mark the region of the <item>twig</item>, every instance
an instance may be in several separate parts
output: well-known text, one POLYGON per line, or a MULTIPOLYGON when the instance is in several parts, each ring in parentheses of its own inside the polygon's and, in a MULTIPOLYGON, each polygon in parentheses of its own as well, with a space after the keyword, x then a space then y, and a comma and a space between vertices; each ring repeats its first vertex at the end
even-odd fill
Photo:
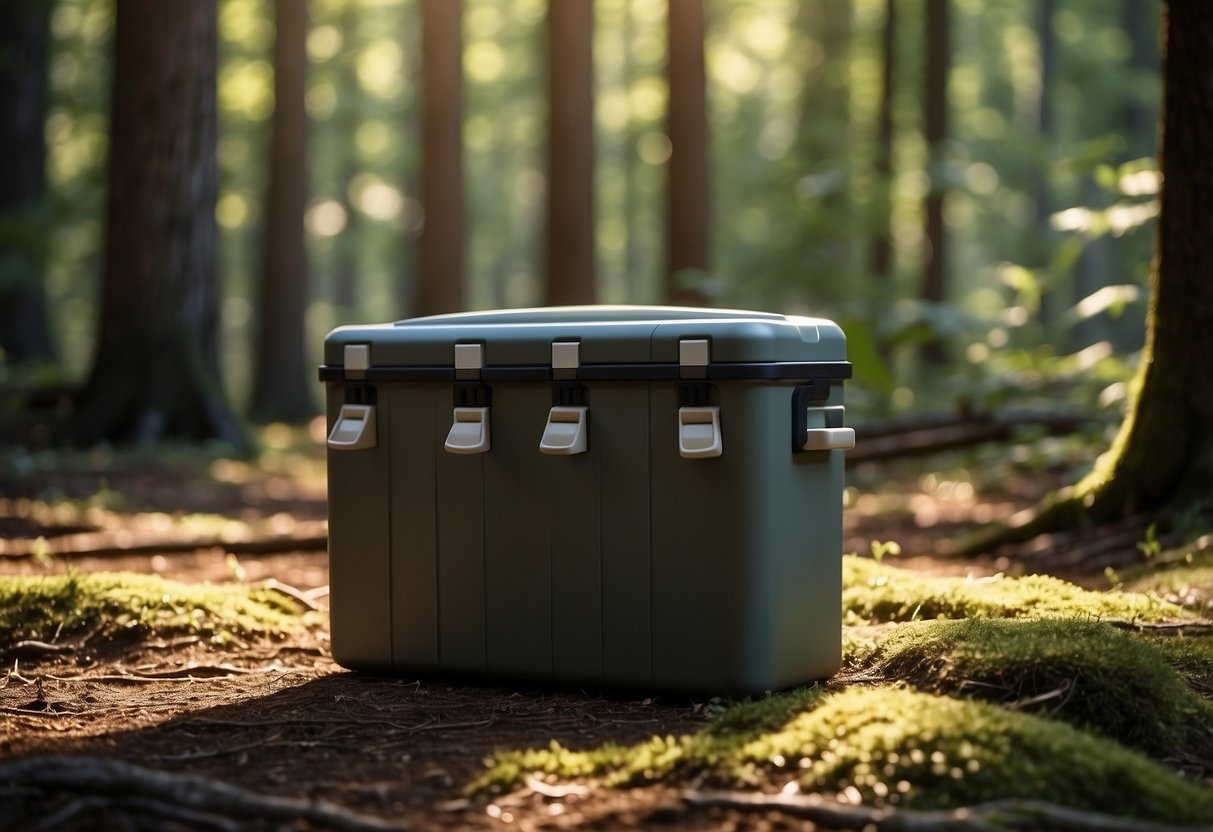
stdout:
POLYGON ((66 792, 94 798, 94 806, 117 805, 132 799, 157 803, 177 810, 211 815, 218 813, 243 820, 249 818, 286 821, 304 821, 338 830, 405 830, 405 826, 398 822, 350 811, 327 801, 263 795, 223 782, 195 775, 185 775, 151 770, 115 760, 83 757, 50 757, 28 759, 0 766, 0 782, 8 786, 26 786, 48 791, 66 792))
POLYGON ((1097 620, 1116 628, 1134 630, 1173 631, 1181 634, 1190 631, 1204 632, 1213 631, 1213 622, 1207 621, 1169 622, 1153 622, 1136 620, 1116 619, 1106 619, 1102 618, 1097 620))
POLYGON ((576 784, 553 785, 545 782, 534 776, 528 776, 525 781, 525 786, 541 796, 556 799, 562 799, 572 795, 584 795, 589 793, 589 789, 586 785, 576 784))
MULTIPOLYGON (((302 551, 322 551, 328 548, 328 535, 280 536, 242 541, 229 541, 219 537, 198 538, 186 541, 158 540, 122 546, 112 542, 112 536, 105 533, 89 533, 78 535, 67 535, 49 542, 50 554, 56 557, 113 557, 160 554, 164 555, 190 553, 201 550, 218 549, 235 554, 267 554, 302 551)), ((0 541, 0 558, 32 559, 37 548, 32 540, 0 541)))
POLYGON ((822 827, 833 829, 869 829, 875 832, 1007 832, 1011 830, 1049 830, 1053 832, 1213 832, 1212 826, 1180 826, 1082 811, 1035 800, 1002 800, 949 810, 932 811, 869 807, 849 804, 817 794, 801 795, 775 795, 740 792, 705 792, 687 791, 681 797, 687 805, 698 808, 717 807, 748 811, 778 811, 795 817, 807 819, 822 827))
POLYGON ((246 675, 264 672, 281 672, 281 668, 255 668, 251 669, 223 666, 201 665, 158 672, 112 674, 91 676, 83 675, 67 677, 59 676, 46 676, 54 681, 75 682, 104 682, 133 683, 170 682, 179 681, 190 682, 211 679, 222 679, 237 675, 246 675))
POLYGON ((280 593, 287 596, 311 611, 316 611, 322 609, 321 605, 317 604, 308 593, 295 587, 272 578, 270 578, 258 584, 262 588, 280 593))

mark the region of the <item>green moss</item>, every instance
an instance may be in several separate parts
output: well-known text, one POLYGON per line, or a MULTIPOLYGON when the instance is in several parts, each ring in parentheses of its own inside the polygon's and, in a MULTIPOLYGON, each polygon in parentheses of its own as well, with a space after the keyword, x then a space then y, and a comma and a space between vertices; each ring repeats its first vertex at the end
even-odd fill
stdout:
POLYGON ((1195 611, 1207 613, 1213 610, 1213 546, 1208 545, 1177 553, 1174 557, 1162 557, 1127 571, 1120 576, 1125 588, 1135 591, 1156 594, 1168 600, 1195 611))
POLYGON ((971 620, 916 622, 896 627, 867 660, 870 667, 886 678, 902 680, 921 690, 990 700, 1025 711, 1043 714, 1092 730, 1123 744, 1160 756, 1186 749, 1200 752, 1213 747, 1213 709, 1191 690, 1160 650, 1146 641, 1098 622, 1067 620, 971 620))
POLYGON ((1151 596, 1129 593, 1088 591, 1060 579, 1039 575, 1020 577, 998 576, 979 580, 951 577, 926 577, 854 556, 845 556, 844 561, 843 619, 849 624, 946 618, 1069 618, 1082 617, 1156 621, 1191 617, 1182 608, 1151 596))
POLYGON ((1187 682, 1190 687, 1207 699, 1213 699, 1213 635, 1204 635, 1196 637, 1180 636, 1169 636, 1157 637, 1150 639, 1163 654, 1167 660, 1187 682))
MULTIPOLYGON (((1177 822, 1207 819, 1213 811, 1213 793, 1183 780, 1138 753, 1065 724, 979 702, 932 695, 898 688, 867 688, 822 697, 803 691, 771 698, 788 698, 789 719, 770 729, 765 719, 738 718, 733 731, 715 725, 692 735, 660 738, 630 747, 610 745, 577 752, 554 743, 546 749, 500 752, 489 761, 491 769, 468 788, 470 792, 514 786, 529 774, 554 775, 559 778, 595 778, 608 786, 705 779, 732 785, 759 784, 774 789, 796 779, 802 791, 840 792, 854 788, 865 803, 937 808, 964 805, 1001 798, 1039 799, 1084 809, 1177 822)), ((763 712, 773 717, 781 707, 768 702, 763 712)))
POLYGON ((74 574, 39 577, 0 577, 0 650, 25 639, 50 640, 58 636, 60 640, 85 632, 94 640, 111 639, 121 635, 197 633, 219 636, 283 631, 300 627, 304 620, 288 599, 272 592, 235 585, 188 585, 154 576, 131 573, 74 574))

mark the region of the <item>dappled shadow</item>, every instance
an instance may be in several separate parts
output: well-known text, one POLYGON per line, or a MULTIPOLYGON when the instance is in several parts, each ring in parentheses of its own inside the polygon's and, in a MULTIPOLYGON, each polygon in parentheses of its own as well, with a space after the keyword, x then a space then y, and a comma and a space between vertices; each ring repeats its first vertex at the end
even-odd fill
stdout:
MULTIPOLYGON (((165 705, 179 704, 164 721, 84 736, 60 736, 22 745, 19 756, 46 754, 101 756, 167 771, 206 775, 262 793, 326 799, 362 812, 408 817, 413 827, 421 815, 427 825, 461 828, 472 822, 488 822, 482 807, 460 803, 463 787, 483 770, 483 759, 497 749, 547 747, 554 739, 569 748, 588 748, 608 742, 632 744, 656 735, 684 733, 703 726, 703 715, 686 697, 660 699, 635 697, 626 692, 540 687, 523 688, 443 680, 417 680, 322 670, 267 675, 257 681, 246 676, 140 689, 137 694, 165 705), (213 705, 225 686, 251 691, 251 697, 213 705)), ((107 719, 102 699, 83 695, 73 719, 82 723, 107 719)), ((0 812, 41 812, 62 801, 27 794, 0 812)))

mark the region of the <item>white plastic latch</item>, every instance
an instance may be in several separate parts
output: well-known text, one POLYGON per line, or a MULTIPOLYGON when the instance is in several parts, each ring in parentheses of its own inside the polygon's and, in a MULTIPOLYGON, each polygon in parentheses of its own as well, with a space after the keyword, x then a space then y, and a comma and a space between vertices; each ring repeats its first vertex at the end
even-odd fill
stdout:
POLYGON ((552 366, 553 370, 562 369, 578 369, 580 365, 580 342, 570 341, 563 342, 558 341, 552 343, 552 366))
POLYGON ((327 440, 328 447, 337 450, 356 450, 374 448, 377 440, 375 410, 373 405, 343 404, 327 440))
POLYGON ((802 449, 806 451, 817 451, 848 450, 855 448, 855 432, 853 428, 847 427, 830 428, 826 427, 815 427, 807 429, 802 449))
POLYGON ((588 447, 588 433, 587 428, 588 406, 555 406, 550 409, 548 420, 540 444, 541 453, 552 455, 572 455, 586 452, 588 447))
POLYGON ((484 358, 484 347, 480 344, 455 344, 454 349, 454 365, 456 370, 479 370, 483 368, 484 358))
POLYGON ((487 452, 490 448, 490 419, 488 407, 456 407, 453 411, 453 422, 444 445, 446 451, 453 454, 469 455, 487 452))
POLYGON ((717 457, 722 454, 722 442, 719 421, 719 406, 692 407, 685 406, 679 408, 678 414, 679 430, 679 451, 683 458, 693 459, 717 457))

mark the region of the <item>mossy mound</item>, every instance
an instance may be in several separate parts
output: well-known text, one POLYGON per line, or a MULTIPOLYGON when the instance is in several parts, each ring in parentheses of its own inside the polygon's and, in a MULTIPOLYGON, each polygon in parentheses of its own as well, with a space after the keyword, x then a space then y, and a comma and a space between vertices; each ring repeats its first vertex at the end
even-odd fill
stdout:
POLYGON ((1196 612, 1206 614, 1213 613, 1213 543, 1181 552, 1164 559, 1157 559, 1129 570, 1120 576, 1126 589, 1137 592, 1151 593, 1196 612))
POLYGON ((919 622, 897 626, 867 659, 870 669, 891 680, 901 680, 920 690, 977 698, 1060 719, 1157 756, 1172 755, 1183 748, 1198 751, 1213 748, 1213 708, 1194 693, 1159 649, 1144 640, 1095 621, 970 619, 957 621, 919 622))
POLYGON ((300 627, 304 620, 294 605, 280 594, 239 585, 190 585, 153 576, 133 573, 74 574, 37 577, 0 577, 0 652, 23 640, 63 641, 87 632, 91 644, 126 637, 191 633, 209 635, 219 640, 231 635, 280 632, 300 627))
POLYGON ((1157 621, 1192 617, 1183 608, 1149 595, 1119 592, 1092 592, 1053 577, 1040 575, 1022 577, 998 576, 975 580, 952 577, 925 577, 852 555, 844 557, 843 604, 845 623, 853 625, 876 622, 896 622, 942 618, 1092 618, 1157 621))
POLYGON ((1171 636, 1156 637, 1149 639, 1193 689, 1207 699, 1213 699, 1213 635, 1175 637, 1171 636))
MULTIPOLYGON (((1042 800, 1086 810, 1179 823, 1195 822, 1213 816, 1213 793, 1182 779, 1139 753, 1065 724, 983 703, 894 688, 867 688, 822 697, 809 690, 780 695, 771 700, 792 697, 788 709, 795 714, 775 728, 760 727, 766 719, 737 718, 737 732, 715 725, 690 736, 656 738, 634 747, 607 745, 586 751, 572 751, 554 743, 548 749, 500 752, 490 760, 490 770, 470 785, 469 792, 513 787, 529 774, 554 775, 561 778, 593 778, 611 786, 707 778, 720 783, 780 787, 796 779, 803 791, 852 792, 869 805, 895 804, 920 808, 947 808, 1006 798, 1042 800)), ((761 706, 764 715, 773 717, 783 706, 767 702, 761 706)))

